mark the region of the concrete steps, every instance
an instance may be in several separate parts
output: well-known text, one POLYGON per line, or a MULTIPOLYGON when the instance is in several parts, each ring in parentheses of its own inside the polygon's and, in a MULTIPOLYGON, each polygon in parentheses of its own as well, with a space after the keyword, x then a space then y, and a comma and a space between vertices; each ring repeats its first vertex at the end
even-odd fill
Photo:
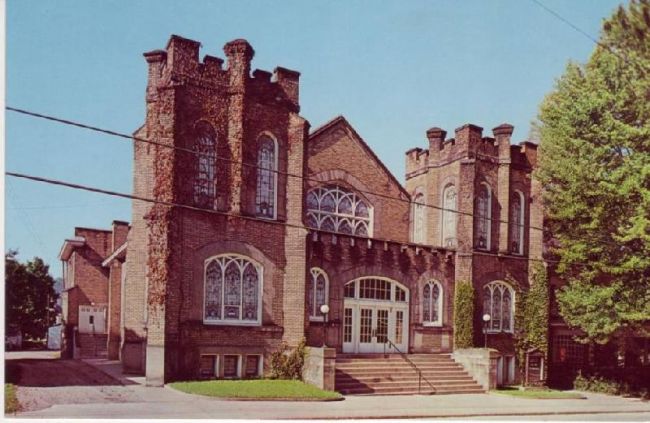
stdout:
POLYGON ((345 395, 392 395, 482 393, 482 387, 476 383, 460 364, 454 362, 449 354, 411 354, 407 357, 422 371, 422 376, 432 384, 434 389, 424 380, 419 381, 418 372, 399 354, 378 355, 362 354, 355 355, 341 355, 336 359, 335 389, 345 395))

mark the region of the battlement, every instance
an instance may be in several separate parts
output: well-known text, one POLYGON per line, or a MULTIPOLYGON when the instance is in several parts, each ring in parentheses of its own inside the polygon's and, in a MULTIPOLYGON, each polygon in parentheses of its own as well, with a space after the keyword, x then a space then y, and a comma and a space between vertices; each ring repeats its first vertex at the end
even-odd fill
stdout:
POLYGON ((148 74, 147 101, 156 101, 158 90, 166 86, 192 84, 214 88, 234 93, 250 90, 257 93, 264 93, 270 98, 284 102, 289 106, 296 109, 299 107, 299 72, 280 67, 276 67, 273 73, 258 69, 251 74, 251 63, 255 53, 251 45, 244 39, 237 39, 225 44, 223 49, 227 60, 206 54, 201 62, 199 58, 200 42, 172 34, 164 50, 154 50, 143 54, 149 66, 148 74))
POLYGON ((513 125, 505 124, 499 125, 492 130, 493 137, 483 137, 483 127, 469 123, 455 129, 453 138, 446 138, 447 132, 439 127, 433 127, 426 131, 426 136, 429 142, 429 148, 425 150, 420 148, 413 148, 406 152, 406 175, 425 169, 429 166, 435 166, 450 161, 462 158, 491 157, 499 161, 509 161, 511 157, 510 138, 514 129, 513 125))

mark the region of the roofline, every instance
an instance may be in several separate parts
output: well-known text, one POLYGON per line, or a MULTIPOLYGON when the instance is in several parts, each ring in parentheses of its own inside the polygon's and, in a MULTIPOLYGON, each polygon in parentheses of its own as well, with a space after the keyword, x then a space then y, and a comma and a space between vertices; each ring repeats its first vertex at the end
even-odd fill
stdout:
POLYGON ((84 237, 79 236, 74 238, 64 240, 64 242, 61 248, 58 256, 60 260, 65 260, 69 259, 70 255, 71 255, 74 249, 84 246, 86 241, 84 237))
POLYGON ((112 230, 108 229, 103 229, 88 227, 75 227, 75 230, 86 230, 100 232, 112 232, 112 230))
POLYGON ((314 131, 309 134, 308 139, 310 140, 317 136, 318 136, 325 132, 339 123, 342 123, 349 128, 352 134, 369 153, 399 188, 400 191, 405 195, 407 200, 410 201, 411 197, 410 195, 399 181, 393 174, 384 164, 381 159, 380 159, 343 115, 339 115, 315 129, 314 131))

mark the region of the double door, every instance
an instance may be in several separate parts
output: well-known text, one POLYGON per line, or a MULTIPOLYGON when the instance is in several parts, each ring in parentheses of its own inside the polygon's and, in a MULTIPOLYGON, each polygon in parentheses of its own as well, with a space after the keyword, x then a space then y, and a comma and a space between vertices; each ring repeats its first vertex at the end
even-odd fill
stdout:
POLYGON ((407 307, 381 304, 345 304, 344 311, 344 328, 343 351, 350 353, 379 353, 395 351, 389 340, 403 352, 407 352, 407 340, 408 330, 407 307))

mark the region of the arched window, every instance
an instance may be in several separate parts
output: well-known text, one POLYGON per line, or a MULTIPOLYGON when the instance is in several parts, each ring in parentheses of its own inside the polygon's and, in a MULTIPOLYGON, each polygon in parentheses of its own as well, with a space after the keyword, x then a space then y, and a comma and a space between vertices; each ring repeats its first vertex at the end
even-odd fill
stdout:
POLYGON ((443 194, 442 228, 442 242, 444 247, 449 247, 454 248, 457 246, 456 235, 456 230, 458 217, 457 214, 457 192, 454 185, 449 185, 445 187, 443 194))
POLYGON ((511 201, 510 229, 511 245, 511 252, 518 254, 523 254, 524 250, 524 226, 525 218, 524 195, 519 191, 514 191, 511 201))
POLYGON ((276 219, 276 203, 277 169, 277 142, 269 136, 265 135, 260 138, 259 143, 257 161, 257 177, 256 200, 256 215, 262 217, 272 219, 276 219))
POLYGON ((424 285, 422 299, 422 320, 424 325, 437 326, 443 325, 442 323, 443 290, 441 284, 436 281, 429 281, 424 285))
POLYGON ((426 238, 425 229, 425 204, 424 195, 420 193, 416 195, 414 199, 413 220, 413 242, 418 243, 424 243, 426 238))
POLYGON ((311 274, 311 279, 308 285, 308 299, 307 303, 309 312, 310 320, 323 321, 323 316, 320 310, 321 306, 328 303, 328 292, 329 286, 327 275, 322 269, 316 268, 312 268, 310 272, 311 274))
POLYGON ((356 194, 340 186, 333 186, 319 187, 312 190, 307 194, 306 202, 307 206, 306 223, 309 227, 322 230, 366 237, 372 236, 372 207, 356 194))
POLYGON ((193 187, 193 197, 195 205, 201 207, 214 208, 216 177, 216 135, 211 125, 204 121, 199 121, 195 126, 195 139, 193 149, 196 153, 195 158, 195 163, 193 187))
POLYGON ((483 290, 483 314, 490 314, 490 319, 488 326, 488 331, 493 332, 512 332, 514 325, 514 316, 515 298, 513 289, 504 282, 496 281, 486 285, 483 290))
POLYGON ((481 183, 478 189, 478 193, 476 199, 475 226, 476 230, 475 237, 475 247, 482 249, 489 250, 491 246, 491 213, 492 195, 490 187, 485 183, 481 183))
POLYGON ((227 254, 208 259, 205 264, 204 323, 235 324, 259 324, 261 320, 262 290, 262 267, 243 256, 227 254))

